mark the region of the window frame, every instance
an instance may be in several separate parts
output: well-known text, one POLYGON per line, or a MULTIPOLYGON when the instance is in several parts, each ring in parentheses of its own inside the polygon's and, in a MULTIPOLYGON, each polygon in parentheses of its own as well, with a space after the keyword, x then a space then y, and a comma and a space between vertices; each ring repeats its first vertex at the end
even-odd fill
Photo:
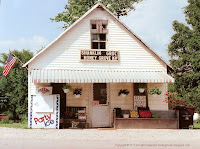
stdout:
POLYGON ((91 43, 91 49, 107 49, 108 31, 107 29, 108 25, 108 20, 91 20, 90 23, 90 27, 91 43), (100 35, 103 35, 101 34, 105 34, 105 40, 100 40, 100 35), (94 48, 93 43, 96 42, 98 43, 97 48, 94 48), (97 40, 93 40, 93 35, 94 35, 97 34, 97 40), (101 43, 105 43, 105 47, 104 45, 105 48, 101 48, 101 43), (96 28, 93 28, 95 24, 96 24, 96 28))

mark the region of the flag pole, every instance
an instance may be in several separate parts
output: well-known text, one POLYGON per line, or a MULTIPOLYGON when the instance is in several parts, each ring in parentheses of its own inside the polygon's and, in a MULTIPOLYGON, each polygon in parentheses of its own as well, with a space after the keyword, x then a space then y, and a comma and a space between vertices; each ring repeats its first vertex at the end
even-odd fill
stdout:
MULTIPOLYGON (((20 59, 14 54, 9 50, 11 54, 19 60, 22 65, 24 65, 20 59)), ((27 67, 23 67, 27 70, 26 71, 28 70, 27 67)))

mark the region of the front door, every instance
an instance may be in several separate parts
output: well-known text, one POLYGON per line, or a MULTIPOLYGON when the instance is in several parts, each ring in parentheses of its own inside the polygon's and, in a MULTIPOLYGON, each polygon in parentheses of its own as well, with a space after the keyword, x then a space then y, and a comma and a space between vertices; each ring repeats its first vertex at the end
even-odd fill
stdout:
POLYGON ((108 98, 107 85, 106 83, 94 83, 93 86, 93 97, 91 114, 92 118, 92 127, 110 127, 110 114, 108 98))

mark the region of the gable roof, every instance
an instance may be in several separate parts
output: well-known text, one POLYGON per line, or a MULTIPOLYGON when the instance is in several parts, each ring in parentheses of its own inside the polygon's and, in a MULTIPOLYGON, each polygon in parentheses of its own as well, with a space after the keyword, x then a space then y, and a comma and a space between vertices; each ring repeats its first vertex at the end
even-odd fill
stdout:
POLYGON ((83 19, 87 16, 95 9, 100 7, 104 9, 105 10, 121 24, 135 37, 148 49, 159 59, 163 62, 170 68, 172 69, 170 65, 169 65, 156 53, 140 38, 129 28, 115 16, 114 17, 113 13, 108 10, 102 3, 99 2, 95 5, 82 16, 69 27, 62 33, 53 41, 47 46, 43 49, 37 54, 22 66, 23 67, 25 67, 30 63, 37 57, 42 53, 45 51, 54 43, 59 39, 67 32, 77 24, 83 19))

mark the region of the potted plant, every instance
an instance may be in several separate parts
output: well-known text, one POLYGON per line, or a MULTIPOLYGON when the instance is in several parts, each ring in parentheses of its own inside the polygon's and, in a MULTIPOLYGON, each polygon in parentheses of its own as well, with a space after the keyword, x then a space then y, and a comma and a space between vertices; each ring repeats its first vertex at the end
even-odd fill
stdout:
POLYGON ((148 90, 148 94, 153 95, 159 95, 163 92, 161 91, 157 88, 157 87, 156 85, 155 87, 148 90))
POLYGON ((164 101, 165 102, 169 104, 169 109, 173 109, 172 110, 176 108, 177 106, 180 107, 185 107, 186 104, 185 101, 183 101, 181 97, 179 95, 177 91, 177 90, 173 91, 169 91, 165 93, 166 97, 164 101))
POLYGON ((68 93, 68 91, 72 91, 73 89, 70 84, 66 84, 62 86, 64 87, 62 88, 64 92, 64 93, 68 93))
POLYGON ((127 97, 125 96, 129 94, 129 93, 128 89, 122 89, 124 90, 121 89, 118 94, 119 97, 121 95, 123 97, 127 97))
POLYGON ((78 128, 79 122, 73 121, 72 122, 72 128, 78 128))
POLYGON ((159 118, 159 115, 157 114, 152 114, 152 118, 159 118))
POLYGON ((74 89, 73 95, 74 93, 75 97, 76 98, 80 98, 80 97, 82 90, 81 88, 78 88, 74 89))
POLYGON ((146 86, 146 84, 142 83, 141 82, 138 86, 139 91, 140 93, 144 93, 146 86))

